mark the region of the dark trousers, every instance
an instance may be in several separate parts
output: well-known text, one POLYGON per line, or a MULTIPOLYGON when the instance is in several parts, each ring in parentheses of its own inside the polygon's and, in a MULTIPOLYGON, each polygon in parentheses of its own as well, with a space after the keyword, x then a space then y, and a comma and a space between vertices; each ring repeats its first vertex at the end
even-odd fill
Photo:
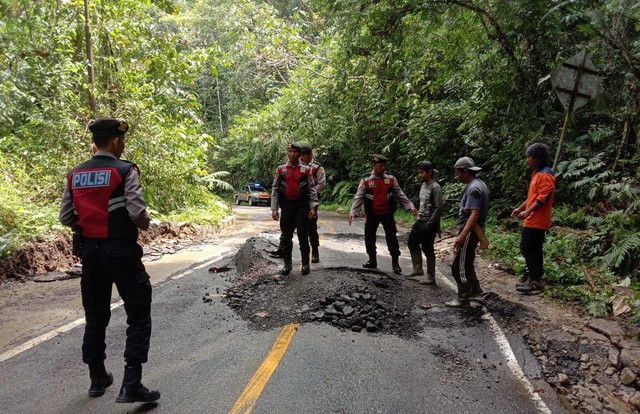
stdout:
POLYGON ((317 215, 314 219, 310 220, 308 230, 309 240, 311 247, 316 252, 319 246, 318 222, 318 220, 317 215))
POLYGON ((408 246, 411 251, 422 250, 427 258, 431 258, 435 260, 434 244, 436 235, 436 225, 428 226, 426 221, 421 221, 419 220, 414 223, 408 238, 408 246))
POLYGON ((534 281, 541 281, 544 272, 543 263, 543 246, 545 238, 546 230, 534 228, 523 227, 519 246, 521 254, 524 256, 530 279, 534 281))
POLYGON ((123 357, 128 365, 137 365, 147 362, 151 330, 151 319, 150 310, 152 290, 148 275, 141 260, 143 250, 136 242, 116 242, 105 240, 85 240, 82 249, 82 274, 81 283, 82 301, 85 313, 86 324, 82 348, 83 360, 86 364, 103 362, 106 357, 105 335, 111 314, 110 307, 112 288, 114 282, 123 301, 127 316, 126 345, 123 357))
POLYGON ((370 259, 375 259, 376 255, 376 234, 379 224, 382 224, 385 234, 386 241, 388 249, 392 257, 399 257, 400 253, 399 246, 396 233, 397 233, 396 224, 392 213, 386 214, 367 214, 364 228, 365 232, 365 245, 367 253, 370 259))
POLYGON ((473 230, 467 234, 464 245, 456 252, 451 266, 452 274, 458 286, 458 298, 462 301, 469 301, 470 295, 482 292, 474 267, 475 255, 476 248, 480 241, 473 230))
POLYGON ((303 264, 308 264, 310 249, 308 237, 309 219, 309 207, 308 203, 298 204, 289 205, 283 204, 281 208, 280 218, 281 240, 283 252, 283 258, 291 262, 293 243, 293 234, 297 229, 297 235, 303 264))
MULTIPOLYGON (((318 222, 318 217, 316 216, 315 218, 310 220, 308 230, 309 241, 311 248, 317 250, 319 246, 318 222)), ((278 247, 281 251, 283 247, 282 241, 283 237, 282 232, 279 239, 279 243, 278 247)))

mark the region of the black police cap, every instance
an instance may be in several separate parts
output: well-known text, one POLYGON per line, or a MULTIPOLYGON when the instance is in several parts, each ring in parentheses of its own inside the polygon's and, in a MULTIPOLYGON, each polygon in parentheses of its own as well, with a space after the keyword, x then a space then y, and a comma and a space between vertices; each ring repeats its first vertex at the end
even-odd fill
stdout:
POLYGON ((293 150, 302 151, 302 149, 301 145, 295 142, 290 142, 287 147, 287 150, 293 150))
POLYGON ((375 163, 384 163, 388 162, 388 158, 380 154, 373 154, 372 157, 372 162, 375 163))
POLYGON ((127 132, 129 128, 128 124, 124 121, 113 118, 107 117, 102 117, 94 120, 89 124, 89 129, 94 136, 123 136, 127 132))
POLYGON ((301 152, 304 153, 311 153, 312 151, 312 146, 309 144, 301 144, 301 152))

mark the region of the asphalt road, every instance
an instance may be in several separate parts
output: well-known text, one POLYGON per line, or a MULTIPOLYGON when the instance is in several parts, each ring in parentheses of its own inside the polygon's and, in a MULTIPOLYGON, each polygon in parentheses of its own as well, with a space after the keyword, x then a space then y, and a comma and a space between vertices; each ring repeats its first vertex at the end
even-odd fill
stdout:
MULTIPOLYGON (((269 208, 259 207, 235 207, 239 220, 215 250, 207 250, 195 260, 202 265, 176 271, 154 282, 153 329, 149 363, 144 366, 143 381, 148 387, 161 390, 159 404, 115 404, 122 376, 124 339, 126 326, 124 308, 114 308, 107 334, 107 368, 114 372, 115 382, 101 398, 87 397, 89 381, 87 370, 80 357, 83 326, 78 326, 42 342, 0 362, 0 413, 124 413, 128 412, 197 413, 249 412, 248 407, 255 413, 514 413, 565 412, 541 378, 539 368, 517 334, 507 334, 511 349, 540 400, 535 400, 514 371, 489 324, 483 321, 470 326, 458 312, 440 306, 434 310, 438 316, 452 323, 426 327, 417 338, 404 339, 391 335, 344 331, 323 323, 304 324, 292 330, 280 357, 270 353, 284 329, 252 330, 221 298, 214 296, 212 303, 203 303, 204 291, 222 292, 231 285, 233 274, 208 272, 207 268, 229 263, 233 254, 245 239, 264 230, 271 230, 269 237, 275 238, 276 222, 271 221, 269 208), (263 375, 250 393, 242 393, 264 366, 266 360, 274 369, 270 377, 263 375), (231 411, 240 404, 243 409, 231 411)), ((345 216, 321 212, 320 224, 323 237, 364 233, 361 220, 349 227, 345 216)), ((351 258, 349 252, 358 249, 358 243, 334 242, 339 244, 323 251, 322 263, 336 265, 351 258)), ((360 251, 351 253, 357 256, 356 267, 364 256, 364 242, 360 251)), ((378 259, 383 270, 390 271, 390 260, 378 259)), ((409 269, 408 255, 403 255, 403 269, 409 269)), ((445 266, 438 266, 444 276, 450 277, 445 266)))

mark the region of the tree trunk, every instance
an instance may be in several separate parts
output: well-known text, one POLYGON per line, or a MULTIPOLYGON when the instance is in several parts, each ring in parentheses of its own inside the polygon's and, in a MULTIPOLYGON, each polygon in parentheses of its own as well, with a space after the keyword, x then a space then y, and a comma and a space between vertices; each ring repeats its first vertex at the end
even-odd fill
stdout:
POLYGON ((84 0, 85 29, 86 45, 88 65, 87 69, 90 87, 89 94, 89 106, 92 116, 95 116, 96 102, 94 93, 95 89, 95 80, 93 58, 93 50, 89 14, 89 9, 88 4, 89 0, 84 0))
POLYGON ((622 155, 623 150, 628 140, 630 121, 629 115, 626 115, 625 118, 622 136, 618 149, 616 157, 611 169, 612 172, 615 172, 618 162, 622 155))

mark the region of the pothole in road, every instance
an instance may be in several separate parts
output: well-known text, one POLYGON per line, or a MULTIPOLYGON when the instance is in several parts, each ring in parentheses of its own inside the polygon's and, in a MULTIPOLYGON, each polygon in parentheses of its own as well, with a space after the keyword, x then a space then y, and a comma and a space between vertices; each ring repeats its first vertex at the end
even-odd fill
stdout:
POLYGON ((449 317, 443 317, 442 302, 452 299, 452 292, 441 286, 421 286, 400 276, 345 265, 341 266, 336 258, 345 252, 323 248, 323 262, 307 276, 302 276, 297 268, 289 275, 278 280, 274 277, 282 266, 267 259, 266 251, 274 249, 278 239, 257 236, 248 240, 236 255, 237 276, 226 293, 228 304, 255 329, 269 329, 291 323, 308 323, 313 322, 326 323, 345 330, 388 333, 404 337, 414 337, 428 324, 456 327, 478 323, 479 315, 477 309, 467 312, 448 311, 449 317))

